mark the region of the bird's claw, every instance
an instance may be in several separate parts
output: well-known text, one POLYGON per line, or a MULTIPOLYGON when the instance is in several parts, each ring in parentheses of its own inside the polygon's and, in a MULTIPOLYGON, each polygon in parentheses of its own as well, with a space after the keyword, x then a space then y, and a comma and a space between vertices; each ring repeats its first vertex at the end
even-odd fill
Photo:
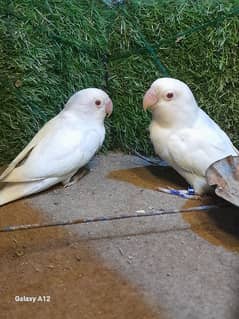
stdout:
POLYGON ((87 168, 87 167, 83 167, 85 168, 81 170, 77 173, 66 180, 62 182, 64 188, 66 188, 70 187, 76 183, 86 175, 89 173, 90 169, 87 168))
POLYGON ((76 183, 77 181, 78 180, 73 180, 67 183, 64 183, 63 186, 65 189, 70 187, 76 183))

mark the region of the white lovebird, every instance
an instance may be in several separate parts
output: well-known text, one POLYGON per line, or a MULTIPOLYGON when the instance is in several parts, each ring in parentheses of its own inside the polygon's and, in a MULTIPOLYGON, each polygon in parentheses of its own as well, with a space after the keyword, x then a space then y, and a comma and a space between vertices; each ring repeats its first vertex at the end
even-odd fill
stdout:
POLYGON ((210 189, 205 177, 207 168, 213 163, 230 155, 234 156, 238 155, 238 151, 233 145, 226 133, 199 107, 189 87, 184 83, 176 79, 170 78, 160 78, 153 82, 150 88, 146 93, 144 97, 143 104, 144 109, 150 108, 152 112, 152 121, 150 125, 150 137, 156 153, 179 173, 193 187, 195 192, 200 195, 207 193, 210 189))
POLYGON ((14 159, 0 177, 0 206, 12 201, 46 189, 60 182, 67 184, 78 170, 89 162, 102 145, 105 137, 104 119, 106 114, 110 115, 113 107, 112 102, 108 95, 102 90, 94 88, 87 88, 76 93, 69 99, 64 108, 58 115, 45 124, 18 156, 14 159))

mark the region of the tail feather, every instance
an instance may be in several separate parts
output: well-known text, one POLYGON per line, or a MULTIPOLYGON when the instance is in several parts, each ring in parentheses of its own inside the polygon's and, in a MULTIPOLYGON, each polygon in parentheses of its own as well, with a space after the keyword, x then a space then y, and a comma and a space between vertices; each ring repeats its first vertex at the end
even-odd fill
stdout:
POLYGON ((15 200, 19 199, 44 190, 60 182, 59 178, 51 178, 43 180, 31 182, 13 183, 1 183, 0 194, 0 206, 4 205, 15 200))

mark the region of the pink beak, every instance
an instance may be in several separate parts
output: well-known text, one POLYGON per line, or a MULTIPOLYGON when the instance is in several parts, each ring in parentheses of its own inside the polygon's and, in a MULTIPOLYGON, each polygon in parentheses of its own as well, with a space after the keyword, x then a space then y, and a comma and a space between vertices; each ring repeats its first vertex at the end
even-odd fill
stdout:
POLYGON ((155 89, 151 87, 145 94, 143 100, 143 106, 144 110, 145 110, 150 107, 157 103, 158 101, 158 99, 155 89))
POLYGON ((106 110, 107 117, 108 117, 112 114, 113 108, 113 104, 110 98, 106 103, 105 112, 106 110))

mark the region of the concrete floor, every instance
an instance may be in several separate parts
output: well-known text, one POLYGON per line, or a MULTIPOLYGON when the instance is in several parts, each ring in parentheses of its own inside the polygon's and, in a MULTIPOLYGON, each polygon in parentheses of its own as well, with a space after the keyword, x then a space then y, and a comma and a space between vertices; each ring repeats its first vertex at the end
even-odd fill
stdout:
MULTIPOLYGON (((34 310, 34 318, 123 318, 220 319, 239 319, 239 210, 232 207, 201 213, 196 212, 173 215, 69 226, 62 228, 24 231, 6 234, 0 232, 0 269, 1 273, 0 286, 1 303, 0 308, 3 318, 31 318, 34 310), (51 295, 51 301, 46 304, 40 303, 33 305, 28 302, 15 302, 14 295, 28 296, 51 295)), ((101 216, 114 216, 118 214, 133 213, 140 210, 167 209, 196 206, 203 203, 199 201, 189 201, 173 196, 157 192, 153 189, 158 185, 181 187, 186 185, 172 169, 163 167, 153 168, 139 158, 110 152, 107 156, 99 155, 90 164, 91 172, 72 187, 65 189, 59 186, 45 192, 0 208, 0 225, 27 223, 49 220, 62 220, 70 218, 101 216)))

